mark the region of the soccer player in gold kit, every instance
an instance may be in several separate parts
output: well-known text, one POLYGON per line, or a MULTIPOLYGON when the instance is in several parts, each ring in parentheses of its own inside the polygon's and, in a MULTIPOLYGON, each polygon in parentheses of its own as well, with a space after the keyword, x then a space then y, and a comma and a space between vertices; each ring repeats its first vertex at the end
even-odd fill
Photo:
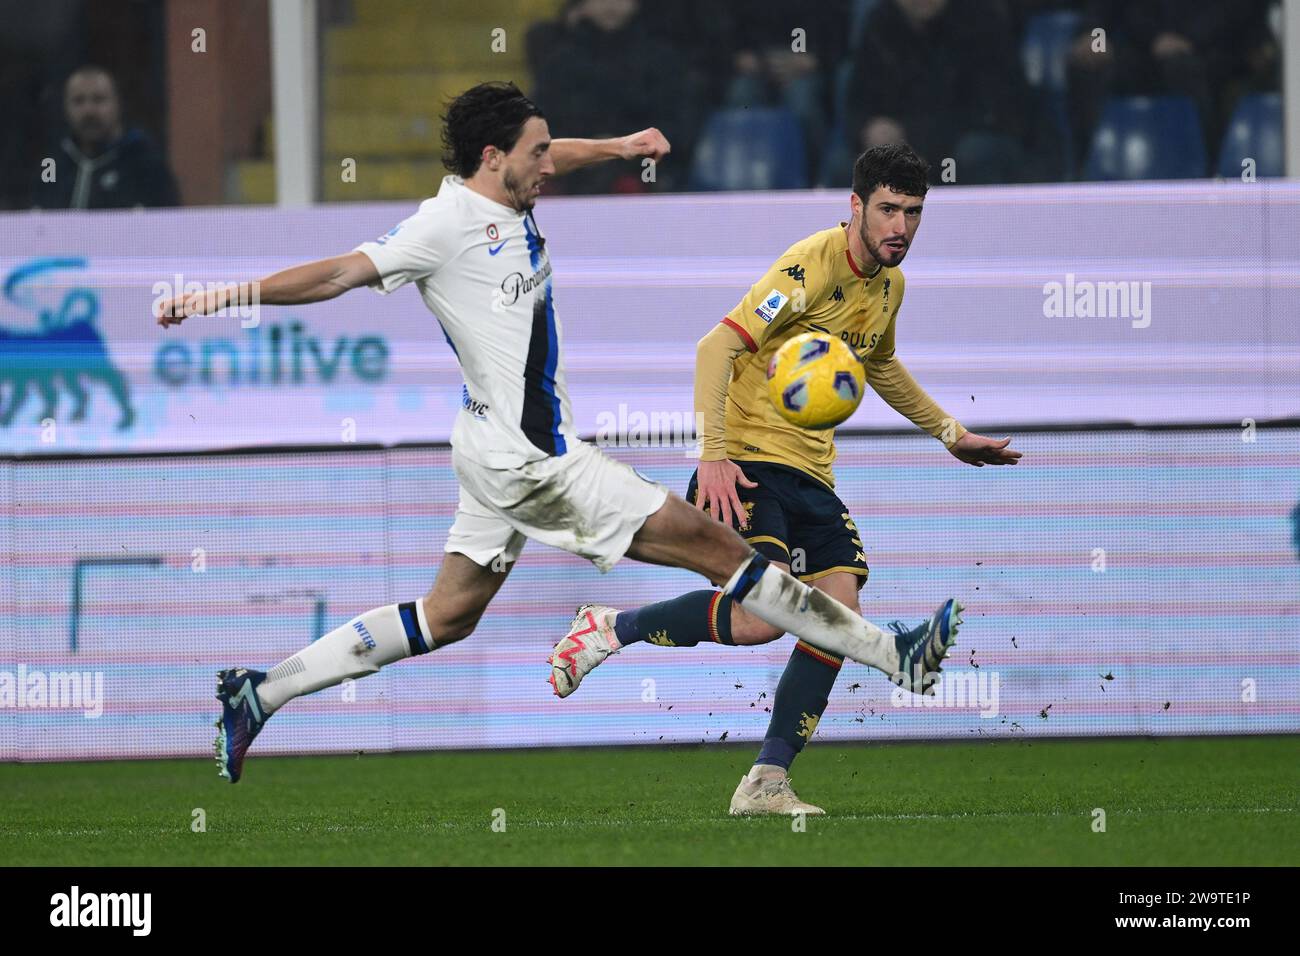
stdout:
MULTIPOLYGON (((906 145, 888 145, 867 150, 854 165, 851 221, 816 233, 791 246, 745 296, 697 345, 695 409, 702 418, 701 461, 688 489, 687 500, 736 528, 756 551, 846 606, 858 610, 858 590, 868 575, 864 544, 845 504, 834 494, 834 431, 805 429, 783 419, 768 398, 766 371, 770 359, 787 339, 812 330, 842 338, 864 363, 868 382, 881 398, 969 465, 1015 464, 1021 454, 1009 448, 1010 439, 995 440, 966 431, 922 390, 895 355, 895 327, 906 284, 899 268, 919 226, 929 167, 906 145)), ((555 689, 566 697, 590 670, 621 647, 640 641, 663 646, 692 646, 703 641, 737 645, 761 644, 780 638, 781 632, 744 610, 721 591, 704 590, 629 611, 587 604, 553 654, 555 666, 568 668, 555 689)), ((798 800, 788 780, 788 767, 814 733, 843 660, 800 639, 777 687, 767 736, 756 763, 737 788, 730 807, 732 815, 822 813, 821 809, 798 800)))

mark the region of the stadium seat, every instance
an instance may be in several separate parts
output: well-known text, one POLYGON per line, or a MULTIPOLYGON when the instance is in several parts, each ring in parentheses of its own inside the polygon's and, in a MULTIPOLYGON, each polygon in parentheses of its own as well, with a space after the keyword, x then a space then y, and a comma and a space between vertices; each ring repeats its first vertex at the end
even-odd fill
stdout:
POLYGON ((363 70, 381 68, 396 70, 421 70, 435 62, 443 70, 491 71, 520 64, 523 60, 522 37, 512 47, 507 40, 506 53, 494 53, 491 44, 493 26, 488 23, 435 21, 416 28, 358 26, 331 30, 325 35, 324 62, 331 70, 363 70))
POLYGON ((852 163, 857 154, 854 148, 856 141, 856 131, 851 136, 848 127, 848 102, 853 63, 847 59, 838 65, 833 74, 833 111, 831 128, 827 136, 818 177, 818 185, 829 187, 840 187, 847 184, 852 163))
POLYGON ((692 166, 691 187, 698 190, 762 190, 803 188, 808 185, 806 150, 802 130, 795 115, 784 109, 732 109, 714 112, 709 118, 696 149, 692 166))
POLYGON ((527 82, 525 70, 521 66, 504 68, 499 72, 473 72, 422 70, 371 70, 329 71, 322 78, 322 96, 330 111, 361 112, 398 110, 426 115, 438 113, 446 99, 486 79, 508 79, 522 84, 527 82))
POLYGON ((1084 179, 1105 181, 1198 178, 1206 175, 1207 161, 1202 130, 1195 104, 1190 98, 1178 96, 1158 97, 1116 97, 1107 101, 1102 117, 1094 133, 1084 172, 1084 179))
MULTIPOLYGON (((442 170, 439 114, 448 99, 483 80, 513 80, 526 90, 533 87, 525 64, 525 35, 528 24, 560 15, 563 0, 442 0, 432 21, 424 5, 405 0, 371 0, 348 5, 326 28, 322 61, 322 194, 326 200, 355 199, 419 198, 436 189, 442 170), (355 182, 344 182, 339 175, 339 161, 344 158, 356 159, 362 172, 355 182)), ((265 199, 269 181, 263 168, 251 165, 238 169, 228 188, 235 195, 265 199)))
POLYGON ((229 165, 226 170, 225 179, 225 201, 242 204, 274 204, 276 192, 274 162, 270 160, 240 160, 229 165))
POLYGON ((1026 80, 1031 87, 1063 94, 1067 86, 1067 61, 1070 48, 1080 29, 1081 15, 1075 11, 1064 10, 1037 14, 1029 18, 1026 24, 1021 50, 1022 63, 1026 80))
POLYGON ((860 47, 865 31, 865 25, 880 0, 851 0, 848 21, 848 37, 847 50, 851 53, 860 47))
POLYGON ((435 113, 344 112, 335 110, 324 117, 322 136, 324 149, 327 153, 342 156, 371 156, 383 158, 406 158, 436 155, 440 147, 441 137, 440 121, 435 113))
POLYGON ((1073 135, 1068 115, 1067 94, 1067 64, 1070 47, 1080 28, 1081 18, 1079 12, 1064 10, 1037 14, 1031 17, 1026 24, 1021 49, 1022 69, 1035 101, 1035 123, 1044 138, 1055 139, 1056 146, 1051 149, 1061 173, 1072 179, 1075 153, 1073 135))
MULTIPOLYGON (((437 8, 436 19, 438 23, 488 22, 511 29, 517 23, 529 23, 559 16, 563 0, 449 0, 441 0, 437 8)), ((428 24, 430 15, 427 5, 406 0, 363 0, 349 5, 356 22, 364 26, 418 28, 428 24)))
POLYGON ((858 154, 849 140, 846 131, 842 125, 836 124, 828 134, 826 146, 821 161, 817 184, 822 187, 831 188, 847 188, 851 182, 853 164, 858 154))
POLYGON ((1255 177, 1282 177, 1285 167, 1281 96, 1277 93, 1243 95, 1238 102, 1224 137, 1219 158, 1218 173, 1226 179, 1239 178, 1243 172, 1242 161, 1247 158, 1255 160, 1255 177))

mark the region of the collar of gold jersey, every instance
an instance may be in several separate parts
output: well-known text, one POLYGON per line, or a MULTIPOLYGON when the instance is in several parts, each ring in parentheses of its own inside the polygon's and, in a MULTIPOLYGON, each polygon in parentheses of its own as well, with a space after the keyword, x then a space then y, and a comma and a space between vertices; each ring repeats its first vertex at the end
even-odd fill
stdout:
POLYGON ((842 244, 846 261, 853 274, 862 279, 869 282, 878 277, 884 267, 880 263, 876 263, 875 269, 869 273, 862 272, 854 260, 848 244, 847 228, 850 223, 840 220, 837 245, 842 244))

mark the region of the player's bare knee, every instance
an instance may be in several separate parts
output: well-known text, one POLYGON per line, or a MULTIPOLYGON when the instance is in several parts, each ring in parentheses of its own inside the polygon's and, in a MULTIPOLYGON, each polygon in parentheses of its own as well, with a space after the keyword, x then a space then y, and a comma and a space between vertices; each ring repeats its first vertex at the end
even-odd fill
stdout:
POLYGON ((462 617, 436 621, 429 618, 429 627, 434 646, 441 647, 464 639, 471 635, 477 626, 479 615, 471 617, 462 617))
POLYGON ((731 633, 734 643, 738 645, 750 646, 768 643, 776 640, 783 636, 785 632, 747 612, 733 603, 732 610, 731 633))
POLYGON ((751 557, 752 549, 733 529, 718 522, 709 520, 701 531, 700 550, 701 571, 716 585, 720 586, 726 583, 740 566, 751 557))
POLYGON ((465 639, 473 633, 483 613, 483 609, 470 610, 441 607, 435 602, 432 591, 422 599, 424 614, 434 646, 439 647, 465 639))
POLYGON ((431 589, 421 600, 421 608, 425 619, 431 628, 437 615, 436 605, 434 599, 434 590, 431 589))

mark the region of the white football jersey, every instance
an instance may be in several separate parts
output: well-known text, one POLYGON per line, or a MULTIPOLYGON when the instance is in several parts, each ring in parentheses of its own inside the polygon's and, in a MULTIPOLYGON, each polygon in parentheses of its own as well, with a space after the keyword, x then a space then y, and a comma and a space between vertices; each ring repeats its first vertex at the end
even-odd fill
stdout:
POLYGON ((384 236, 356 247, 373 261, 382 279, 374 287, 384 295, 414 281, 427 307, 438 320, 463 372, 462 405, 452 432, 451 442, 463 456, 493 468, 510 468, 549 456, 564 455, 576 442, 560 351, 562 334, 552 298, 551 266, 544 240, 532 215, 500 204, 466 187, 459 176, 446 176, 436 197, 425 200, 416 212, 384 236))

